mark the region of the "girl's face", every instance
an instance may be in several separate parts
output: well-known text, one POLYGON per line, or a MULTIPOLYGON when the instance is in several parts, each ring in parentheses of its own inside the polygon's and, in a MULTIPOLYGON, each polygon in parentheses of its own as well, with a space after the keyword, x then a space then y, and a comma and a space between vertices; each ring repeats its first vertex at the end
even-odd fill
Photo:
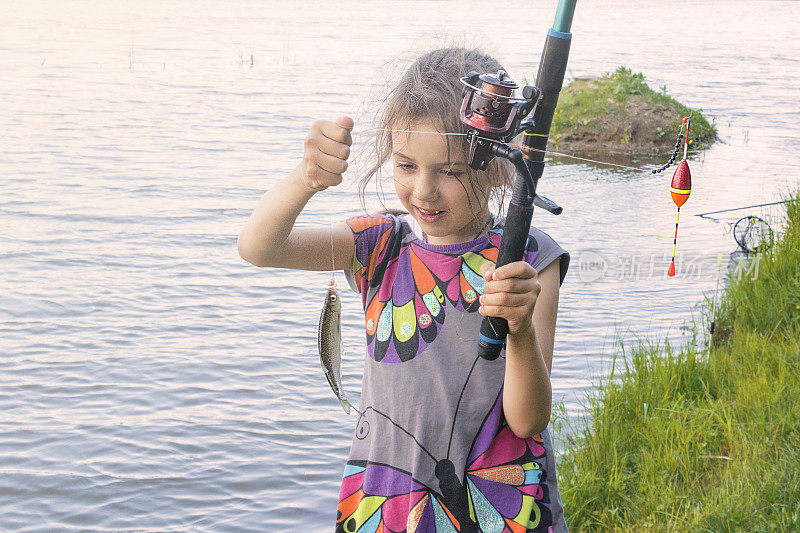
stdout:
MULTIPOLYGON (((420 225, 431 244, 456 244, 473 240, 483 228, 489 217, 488 207, 489 183, 485 172, 477 172, 474 179, 470 181, 467 171, 466 154, 459 148, 462 142, 459 137, 450 137, 451 152, 448 154, 448 142, 445 136, 432 133, 413 133, 394 131, 392 135, 394 181, 397 194, 404 207, 420 225)), ((422 132, 436 132, 436 127, 427 121, 410 124, 407 129, 422 132)))

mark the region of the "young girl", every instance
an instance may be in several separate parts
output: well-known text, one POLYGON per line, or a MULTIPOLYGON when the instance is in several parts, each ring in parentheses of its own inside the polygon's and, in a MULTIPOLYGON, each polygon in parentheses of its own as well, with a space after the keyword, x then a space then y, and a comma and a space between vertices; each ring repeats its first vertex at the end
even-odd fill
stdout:
POLYGON ((387 100, 378 137, 378 161, 361 184, 361 189, 391 158, 395 189, 408 214, 358 216, 324 230, 292 227, 310 197, 342 182, 350 151, 353 121, 348 117, 314 123, 305 141, 304 159, 288 177, 265 193, 238 238, 240 256, 258 266, 321 270, 344 269, 351 286, 363 296, 367 349, 359 414, 340 492, 335 531, 366 532, 566 531, 557 489, 551 441, 546 431, 551 409, 550 371, 560 284, 566 273, 569 255, 546 234, 532 227, 524 260, 494 269, 504 221, 489 212, 490 193, 502 191, 511 178, 508 167, 495 158, 484 172, 468 168, 465 136, 459 117, 462 90, 459 79, 470 71, 495 72, 502 68, 497 61, 475 50, 448 48, 425 54, 410 67, 387 100), (478 357, 477 334, 483 316, 503 317, 510 323, 505 351, 492 362, 478 357))

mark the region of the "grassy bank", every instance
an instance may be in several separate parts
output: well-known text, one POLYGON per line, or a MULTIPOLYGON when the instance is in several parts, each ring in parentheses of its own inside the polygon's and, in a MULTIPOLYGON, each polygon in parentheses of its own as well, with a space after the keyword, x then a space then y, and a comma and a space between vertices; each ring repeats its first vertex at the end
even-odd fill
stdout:
POLYGON ((668 95, 665 86, 658 91, 649 88, 642 73, 634 73, 623 66, 598 78, 576 78, 562 89, 551 129, 551 139, 557 148, 578 151, 617 151, 641 154, 666 153, 667 158, 674 148, 682 117, 691 115, 690 149, 703 149, 716 140, 717 134, 715 128, 703 115, 701 110, 689 108, 668 95))
POLYGON ((800 531, 800 294, 800 192, 788 205, 788 225, 782 240, 762 255, 756 279, 749 275, 731 280, 718 305, 716 336, 710 348, 695 345, 679 349, 651 344, 623 350, 615 359, 615 368, 587 401, 592 424, 566 439, 568 452, 562 459, 559 476, 567 522, 572 531, 800 531))

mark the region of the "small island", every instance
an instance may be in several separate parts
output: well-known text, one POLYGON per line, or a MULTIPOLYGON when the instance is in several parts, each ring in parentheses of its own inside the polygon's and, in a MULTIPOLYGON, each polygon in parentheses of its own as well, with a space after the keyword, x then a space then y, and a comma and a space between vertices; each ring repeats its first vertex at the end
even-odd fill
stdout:
POLYGON ((551 129, 550 139, 554 149, 574 154, 590 154, 602 152, 611 152, 634 157, 649 157, 661 155, 667 158, 674 151, 682 117, 692 115, 689 150, 694 151, 705 149, 717 139, 716 129, 703 115, 700 109, 692 109, 678 102, 667 94, 665 86, 656 91, 649 87, 642 73, 632 73, 627 67, 619 67, 614 73, 607 73, 600 77, 580 77, 574 79, 562 89, 551 129))

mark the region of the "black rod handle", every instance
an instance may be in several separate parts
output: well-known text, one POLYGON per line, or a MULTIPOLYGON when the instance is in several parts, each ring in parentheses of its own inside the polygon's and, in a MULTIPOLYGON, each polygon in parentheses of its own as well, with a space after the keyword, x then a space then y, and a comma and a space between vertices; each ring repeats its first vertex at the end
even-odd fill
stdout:
MULTIPOLYGON (((503 234, 496 264, 496 268, 522 259, 527 243, 533 212, 533 206, 528 199, 526 179, 517 172, 515 182, 514 193, 510 202, 503 230, 503 234)), ((504 345, 508 330, 508 324, 505 319, 497 317, 484 317, 480 330, 478 352, 480 357, 487 360, 495 360, 499 355, 504 345)))
MULTIPOLYGON (((555 29, 550 29, 542 54, 536 84, 542 93, 533 111, 533 127, 524 138, 525 161, 520 164, 515 160, 518 156, 502 149, 494 149, 492 154, 510 159, 517 168, 513 195, 510 202, 497 262, 497 267, 522 259, 530 228, 533 210, 532 200, 536 198, 536 187, 544 169, 544 158, 551 125, 566 69, 571 39, 569 31, 575 0, 560 0, 559 13, 556 18, 555 29)), ((480 328, 478 354, 484 359, 493 360, 498 357, 503 347, 508 328, 507 320, 491 317, 485 317, 480 328)))

